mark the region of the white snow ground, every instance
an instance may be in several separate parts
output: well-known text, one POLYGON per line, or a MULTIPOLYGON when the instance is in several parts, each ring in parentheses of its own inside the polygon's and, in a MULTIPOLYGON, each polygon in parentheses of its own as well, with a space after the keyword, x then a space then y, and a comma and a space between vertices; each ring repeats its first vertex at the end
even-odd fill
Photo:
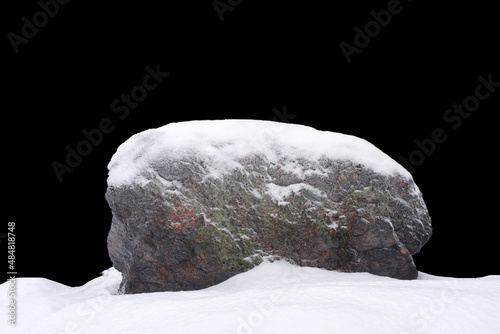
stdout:
POLYGON ((159 333, 206 334, 315 333, 381 333, 385 334, 434 333, 446 334, 475 333, 500 333, 500 276, 491 276, 475 279, 462 279, 439 277, 421 273, 418 280, 404 281, 362 273, 347 273, 295 266, 284 262, 264 263, 250 271, 236 276, 218 285, 198 291, 153 293, 132 295, 116 295, 122 275, 111 267, 99 277, 80 287, 70 287, 42 278, 17 278, 17 327, 8 326, 7 315, 9 281, 0 286, 0 333, 59 334, 152 334, 159 333))

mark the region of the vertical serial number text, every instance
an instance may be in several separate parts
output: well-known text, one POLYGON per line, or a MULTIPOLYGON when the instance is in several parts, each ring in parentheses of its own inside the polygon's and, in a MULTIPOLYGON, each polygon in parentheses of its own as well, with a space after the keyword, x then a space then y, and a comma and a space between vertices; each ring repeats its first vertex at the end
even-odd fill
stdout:
POLYGON ((15 229, 16 227, 15 222, 8 222, 7 227, 8 232, 7 235, 7 248, 8 254, 7 259, 8 269, 7 274, 9 282, 8 294, 9 302, 7 307, 8 309, 8 324, 14 326, 16 325, 17 311, 17 298, 16 300, 17 293, 16 274, 17 276, 16 261, 16 242, 15 229))

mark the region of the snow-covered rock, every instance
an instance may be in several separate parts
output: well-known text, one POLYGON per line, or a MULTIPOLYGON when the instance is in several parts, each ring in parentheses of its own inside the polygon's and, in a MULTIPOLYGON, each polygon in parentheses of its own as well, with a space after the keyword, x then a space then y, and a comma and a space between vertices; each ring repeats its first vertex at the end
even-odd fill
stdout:
POLYGON ((240 120, 177 122, 135 135, 120 146, 110 162, 106 198, 113 212, 113 220, 108 239, 108 250, 114 266, 123 274, 122 289, 125 293, 188 290, 206 288, 252 268, 264 258, 283 259, 300 265, 352 272, 364 272, 404 279, 415 279, 418 274, 411 255, 419 251, 431 235, 431 221, 421 194, 408 172, 391 158, 366 141, 356 137, 336 133, 320 131, 304 126, 262 121, 240 120))

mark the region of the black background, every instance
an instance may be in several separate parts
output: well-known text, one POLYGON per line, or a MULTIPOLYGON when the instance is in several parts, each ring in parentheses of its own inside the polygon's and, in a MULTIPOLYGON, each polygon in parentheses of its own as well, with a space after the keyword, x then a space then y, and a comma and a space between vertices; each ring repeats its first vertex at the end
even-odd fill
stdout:
MULTIPOLYGON (((324 1, 306 2, 244 0, 225 13, 222 22, 211 1, 139 2, 110 2, 72 1, 59 7, 59 12, 15 53, 7 34, 11 32, 21 35, 24 15, 32 22, 33 14, 41 10, 37 2, 32 0, 3 5, 3 49, 5 70, 2 103, 3 175, 7 185, 4 189, 1 233, 7 233, 7 222, 16 221, 16 268, 20 277, 44 277, 71 286, 81 285, 111 266, 106 247, 106 239, 111 221, 111 213, 104 198, 108 163, 118 146, 133 134, 173 122, 201 119, 274 119, 274 108, 296 115, 290 122, 358 136, 371 142, 396 160, 401 154, 407 158, 416 147, 414 141, 428 139, 434 128, 442 128, 448 137, 413 173, 433 219, 433 236, 414 259, 420 271, 442 276, 471 277, 500 274, 497 235, 497 135, 500 87, 454 131, 443 119, 445 111, 474 93, 480 75, 500 82, 499 19, 491 2, 441 3, 438 8, 432 1, 401 1, 402 11, 348 63, 339 46, 341 42, 353 44, 355 26, 362 28, 374 18, 369 13, 387 8, 388 1, 339 1, 327 6, 324 1), (95 129, 103 118, 111 119, 115 127, 60 183, 51 165, 54 161, 64 163, 67 145, 73 148, 84 138, 81 131, 95 129), (112 102, 142 82, 146 66, 155 67, 171 74, 122 121, 110 108, 112 102)), ((4 246, 4 263, 7 268, 7 253, 4 246)))

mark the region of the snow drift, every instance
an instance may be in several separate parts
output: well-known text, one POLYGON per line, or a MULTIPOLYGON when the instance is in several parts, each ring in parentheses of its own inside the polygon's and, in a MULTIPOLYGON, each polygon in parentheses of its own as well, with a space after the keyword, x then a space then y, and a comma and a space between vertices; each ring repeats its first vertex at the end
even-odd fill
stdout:
MULTIPOLYGON (((403 334, 424 333, 455 334, 498 333, 500 326, 500 276, 489 276, 477 279, 463 279, 438 277, 420 273, 418 280, 404 281, 362 273, 344 273, 314 268, 295 266, 282 261, 272 263, 266 262, 247 272, 233 277, 218 285, 198 291, 149 293, 132 295, 117 295, 121 277, 115 269, 109 269, 101 276, 80 287, 69 287, 41 278, 18 278, 18 327, 7 326, 5 310, 0 314, 0 333, 50 334, 75 333, 84 334, 135 334, 140 333, 191 334, 248 334, 359 333, 403 334)), ((7 296, 8 282, 0 285, 0 296, 7 296)), ((7 310, 6 297, 0 299, 0 309, 7 310)))

